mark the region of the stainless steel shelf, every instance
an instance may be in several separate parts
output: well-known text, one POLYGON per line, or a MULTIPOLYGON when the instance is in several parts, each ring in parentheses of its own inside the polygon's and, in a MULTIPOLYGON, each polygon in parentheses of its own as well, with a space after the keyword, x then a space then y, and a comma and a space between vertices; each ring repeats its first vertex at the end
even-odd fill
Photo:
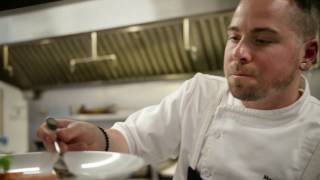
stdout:
POLYGON ((77 120, 90 122, 94 121, 94 122, 98 121, 111 122, 124 121, 128 116, 137 111, 136 109, 128 109, 126 110, 120 110, 114 113, 106 114, 79 114, 70 116, 71 119, 77 120))

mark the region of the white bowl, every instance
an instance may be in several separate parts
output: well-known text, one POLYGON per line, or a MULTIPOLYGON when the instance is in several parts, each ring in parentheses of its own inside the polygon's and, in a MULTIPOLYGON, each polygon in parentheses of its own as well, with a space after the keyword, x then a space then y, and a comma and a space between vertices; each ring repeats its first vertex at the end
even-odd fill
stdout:
MULTIPOLYGON (((77 175, 77 180, 87 179, 122 179, 127 177, 145 165, 144 161, 140 158, 136 156, 127 154, 123 154, 110 152, 90 151, 83 151, 79 152, 65 152, 64 157, 65 161, 70 171, 77 175)), ((52 168, 54 163, 58 157, 56 153, 42 152, 33 152, 35 153, 16 154, 12 155, 12 163, 9 172, 22 172, 26 174, 48 174, 52 173, 52 168)))

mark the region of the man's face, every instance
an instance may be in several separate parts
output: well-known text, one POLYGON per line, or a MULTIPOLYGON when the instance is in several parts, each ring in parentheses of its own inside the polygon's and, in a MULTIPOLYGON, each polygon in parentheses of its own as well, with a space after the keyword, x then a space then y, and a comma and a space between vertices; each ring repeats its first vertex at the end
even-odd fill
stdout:
POLYGON ((292 29, 290 25, 292 7, 287 0, 242 0, 239 5, 235 13, 228 30, 228 41, 225 49, 224 70, 231 92, 236 97, 245 101, 254 101, 263 99, 278 93, 283 92, 291 86, 293 82, 300 78, 299 63, 299 59, 303 57, 303 43, 292 29))

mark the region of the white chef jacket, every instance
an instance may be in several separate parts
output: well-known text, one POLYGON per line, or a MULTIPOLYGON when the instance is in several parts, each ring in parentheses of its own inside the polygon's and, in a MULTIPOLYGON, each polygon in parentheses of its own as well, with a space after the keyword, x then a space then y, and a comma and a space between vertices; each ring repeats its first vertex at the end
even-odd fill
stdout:
POLYGON ((299 180, 313 153, 320 140, 320 101, 311 96, 307 80, 303 78, 303 94, 295 103, 287 107, 275 110, 260 110, 245 108, 240 101, 232 96, 227 87, 226 78, 198 73, 192 79, 185 82, 179 89, 163 99, 160 104, 145 108, 133 114, 124 123, 116 123, 113 128, 119 130, 124 136, 128 143, 130 153, 140 156, 148 163, 158 162, 171 157, 179 157, 177 169, 173 179, 186 180, 188 166, 196 168, 203 179, 228 180, 234 179, 241 180, 299 180))

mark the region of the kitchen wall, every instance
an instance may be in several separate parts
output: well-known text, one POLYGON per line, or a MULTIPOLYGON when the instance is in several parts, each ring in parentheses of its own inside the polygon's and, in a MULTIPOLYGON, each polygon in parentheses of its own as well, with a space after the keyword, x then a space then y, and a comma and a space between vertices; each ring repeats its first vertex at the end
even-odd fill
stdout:
POLYGON ((0 152, 5 152, 22 153, 28 151, 28 114, 27 101, 24 97, 22 91, 6 83, 0 81, 1 101, 1 111, 0 116, 1 129, 0 136, 4 136, 8 138, 8 145, 0 145, 0 152))
POLYGON ((36 133, 37 129, 47 116, 61 117, 72 116, 72 112, 82 104, 89 108, 96 107, 103 107, 112 104, 114 104, 119 111, 116 115, 99 116, 95 115, 89 116, 74 116, 71 118, 90 121, 102 126, 111 126, 116 121, 122 121, 131 113, 146 106, 159 103, 161 99, 179 87, 183 81, 179 80, 180 81, 157 81, 143 82, 124 84, 117 84, 105 86, 92 86, 72 88, 64 88, 49 90, 44 92, 39 99, 29 101, 30 123, 33 125, 30 127, 31 151, 35 150, 33 142, 37 140, 36 133))
POLYGON ((310 82, 310 84, 311 94, 319 99, 320 99, 320 68, 318 68, 311 71, 310 72, 312 73, 306 73, 306 75, 308 78, 310 82))

